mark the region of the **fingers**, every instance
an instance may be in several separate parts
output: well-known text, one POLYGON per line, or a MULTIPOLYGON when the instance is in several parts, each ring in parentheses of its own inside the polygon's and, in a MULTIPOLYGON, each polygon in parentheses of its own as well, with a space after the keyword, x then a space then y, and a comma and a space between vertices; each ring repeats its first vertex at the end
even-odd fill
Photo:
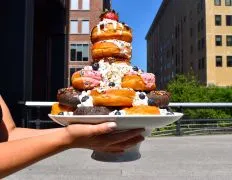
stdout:
POLYGON ((96 125, 92 125, 88 127, 91 129, 89 129, 91 134, 94 136, 96 136, 106 134, 111 132, 115 130, 117 126, 118 125, 114 122, 109 122, 100 124, 96 125))
POLYGON ((122 132, 114 133, 115 134, 110 134, 104 138, 108 138, 107 139, 106 141, 110 143, 109 145, 116 144, 123 142, 124 142, 137 136, 140 136, 142 132, 143 133, 145 130, 142 128, 139 129, 135 129, 122 132))
POLYGON ((116 144, 114 144, 115 147, 119 147, 123 149, 127 149, 133 146, 134 146, 139 143, 143 141, 144 141, 144 137, 140 135, 138 136, 137 136, 126 141, 116 144))
POLYGON ((125 152, 125 150, 130 148, 143 141, 144 139, 144 137, 140 135, 138 136, 137 136, 126 141, 120 142, 122 143, 115 144, 109 145, 111 146, 104 147, 100 149, 97 150, 103 152, 116 153, 121 153, 125 152))

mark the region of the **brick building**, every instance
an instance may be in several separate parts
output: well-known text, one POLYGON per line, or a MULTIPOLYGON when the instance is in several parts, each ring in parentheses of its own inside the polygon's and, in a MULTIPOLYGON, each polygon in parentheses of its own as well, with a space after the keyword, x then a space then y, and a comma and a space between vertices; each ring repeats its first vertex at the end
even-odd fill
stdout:
POLYGON ((69 85, 70 81, 70 77, 75 71, 80 69, 87 65, 91 64, 92 60, 91 55, 91 46, 90 35, 92 28, 98 24, 99 22, 99 17, 103 10, 106 9, 110 9, 111 4, 111 0, 70 0, 69 23, 69 45, 68 43, 69 48, 67 57, 68 63, 68 76, 67 81, 69 85))
POLYGON ((232 86, 232 5, 232 0, 163 0, 163 1, 153 22, 146 36, 147 44, 147 65, 148 71, 156 74, 158 87, 164 88, 171 79, 177 74, 181 73, 186 74, 192 70, 202 83, 206 85, 227 86, 232 86))

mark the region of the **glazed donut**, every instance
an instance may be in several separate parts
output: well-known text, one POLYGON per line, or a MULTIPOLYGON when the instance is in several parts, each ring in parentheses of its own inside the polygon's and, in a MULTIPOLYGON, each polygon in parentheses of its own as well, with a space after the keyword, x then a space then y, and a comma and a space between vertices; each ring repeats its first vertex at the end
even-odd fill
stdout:
POLYGON ((168 106, 170 99, 171 94, 169 92, 163 91, 152 91, 148 93, 147 96, 149 99, 151 107, 152 106, 157 106, 161 108, 166 108, 168 106))
POLYGON ((150 73, 143 73, 141 74, 126 74, 122 79, 121 87, 122 86, 124 88, 131 88, 137 91, 150 91, 155 89, 156 87, 155 82, 155 78, 154 74, 150 73))
POLYGON ((82 93, 80 92, 79 92, 75 89, 73 87, 69 87, 67 88, 63 88, 58 90, 57 97, 57 99, 60 105, 62 105, 76 108, 78 103, 80 103, 79 96, 82 93))
POLYGON ((71 107, 67 106, 61 105, 59 103, 55 103, 52 105, 51 114, 54 115, 62 115, 66 113, 68 113, 72 114, 73 110, 74 112, 76 108, 71 107))
POLYGON ((127 63, 125 64, 130 65, 130 59, 121 58, 113 57, 106 57, 104 58, 98 59, 94 59, 94 62, 97 62, 102 61, 110 63, 110 64, 115 63, 127 63))
POLYGON ((98 25, 94 27, 91 33, 91 39, 92 43, 94 43, 98 41, 101 41, 111 39, 115 39, 128 42, 132 42, 132 32, 131 28, 127 25, 123 23, 120 23, 114 20, 108 19, 103 19, 103 21, 100 21, 98 25))
POLYGON ((132 49, 131 44, 124 41, 116 40, 105 40, 103 41, 99 41, 93 44, 92 49, 92 56, 93 60, 97 60, 110 57, 123 59, 130 60, 131 58, 132 49))
POLYGON ((135 91, 131 89, 125 88, 120 89, 114 88, 110 88, 105 90, 101 90, 100 88, 98 89, 92 89, 90 95, 92 96, 93 100, 93 105, 96 106, 132 106, 133 100, 135 95, 135 91))
POLYGON ((73 114, 76 115, 109 115, 109 114, 112 110, 112 108, 111 107, 99 106, 90 106, 88 107, 79 107, 75 110, 73 114))
POLYGON ((127 115, 159 115, 160 113, 160 112, 159 108, 155 106, 150 106, 143 105, 139 106, 135 106, 127 108, 123 108, 122 110, 126 112, 124 113, 127 115))
POLYGON ((93 67, 89 66, 86 66, 85 69, 83 69, 74 73, 73 74, 71 78, 71 82, 73 87, 79 90, 86 90, 93 89, 95 87, 99 86, 102 79, 101 73, 97 71, 90 69, 93 67))

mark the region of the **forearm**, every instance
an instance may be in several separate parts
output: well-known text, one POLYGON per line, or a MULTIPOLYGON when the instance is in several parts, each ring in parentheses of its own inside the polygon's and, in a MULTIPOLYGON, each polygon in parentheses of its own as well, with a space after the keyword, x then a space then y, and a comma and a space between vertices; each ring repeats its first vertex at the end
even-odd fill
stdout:
POLYGON ((2 178, 8 175, 24 168, 38 161, 48 157, 59 152, 63 151, 67 149, 68 137, 65 128, 61 128, 55 133, 49 133, 45 135, 35 137, 31 138, 22 139, 18 140, 14 140, 9 142, 0 143, 0 160, 1 164, 0 169, 0 178, 2 178))
POLYGON ((20 139, 31 137, 43 135, 54 132, 60 129, 61 128, 47 129, 37 129, 21 128, 14 128, 13 130, 9 132, 9 138, 8 140, 10 141, 20 139))

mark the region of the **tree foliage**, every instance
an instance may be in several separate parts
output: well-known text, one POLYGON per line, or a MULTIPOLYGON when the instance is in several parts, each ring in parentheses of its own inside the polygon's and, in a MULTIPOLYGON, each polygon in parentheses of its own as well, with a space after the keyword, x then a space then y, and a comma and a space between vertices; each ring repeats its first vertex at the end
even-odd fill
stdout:
MULTIPOLYGON (((169 83, 167 88, 170 93, 171 91, 171 101, 174 102, 232 102, 232 87, 221 87, 211 86, 207 87, 199 83, 194 75, 190 73, 191 74, 185 75, 177 75, 175 79, 174 79, 169 83)), ((228 108, 226 109, 221 109, 217 108, 219 109, 187 109, 183 112, 187 115, 192 118, 231 118, 232 116, 232 110, 228 108)))

